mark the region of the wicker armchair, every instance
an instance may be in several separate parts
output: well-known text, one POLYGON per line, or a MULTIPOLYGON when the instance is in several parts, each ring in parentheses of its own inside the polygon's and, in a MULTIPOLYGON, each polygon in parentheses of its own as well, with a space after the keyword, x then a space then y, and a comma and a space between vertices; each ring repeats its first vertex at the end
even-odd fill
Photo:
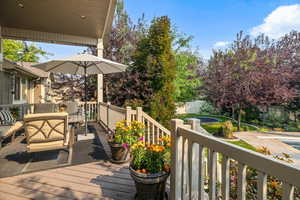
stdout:
POLYGON ((42 114, 29 114, 24 117, 24 126, 26 135, 27 145, 27 152, 38 152, 51 150, 64 149, 68 149, 69 153, 68 161, 70 164, 72 157, 72 149, 74 141, 74 132, 69 130, 68 125, 68 113, 44 113, 42 114))

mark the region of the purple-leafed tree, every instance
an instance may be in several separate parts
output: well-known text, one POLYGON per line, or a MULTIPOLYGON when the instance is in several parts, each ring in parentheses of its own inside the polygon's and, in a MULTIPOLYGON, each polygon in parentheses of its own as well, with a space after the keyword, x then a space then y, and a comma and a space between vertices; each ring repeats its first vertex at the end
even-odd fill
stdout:
POLYGON ((289 62, 283 60, 287 58, 278 47, 279 42, 273 41, 269 41, 268 37, 261 35, 253 40, 248 36, 243 36, 242 32, 240 32, 231 47, 223 51, 215 51, 209 62, 209 65, 203 74, 203 93, 206 95, 207 99, 219 107, 227 107, 237 111, 238 117, 238 126, 240 129, 241 111, 250 105, 266 107, 275 104, 286 104, 297 96, 296 90, 292 87, 291 83, 296 77, 296 71, 294 67, 290 66, 289 62))

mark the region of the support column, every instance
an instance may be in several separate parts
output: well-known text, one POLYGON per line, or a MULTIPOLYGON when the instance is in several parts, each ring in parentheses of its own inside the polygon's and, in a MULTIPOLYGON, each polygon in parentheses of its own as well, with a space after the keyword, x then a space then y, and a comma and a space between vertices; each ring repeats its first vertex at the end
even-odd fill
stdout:
MULTIPOLYGON (((103 102, 103 74, 97 74, 97 103, 102 102, 103 102)), ((101 58, 103 58, 103 41, 102 39, 98 39, 97 48, 97 56, 101 58)))
POLYGON ((0 71, 2 71, 3 56, 3 47, 2 34, 2 30, 0 25, 0 71))

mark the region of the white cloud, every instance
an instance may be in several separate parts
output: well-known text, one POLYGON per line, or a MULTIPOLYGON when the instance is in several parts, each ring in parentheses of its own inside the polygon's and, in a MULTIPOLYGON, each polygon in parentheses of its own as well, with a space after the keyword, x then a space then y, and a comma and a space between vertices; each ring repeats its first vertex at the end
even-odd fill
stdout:
POLYGON ((231 43, 227 41, 218 41, 220 42, 216 42, 214 45, 214 48, 220 48, 225 47, 231 43))
POLYGON ((262 24, 252 28, 251 30, 251 34, 252 36, 256 36, 260 34, 261 33, 263 33, 269 36, 270 38, 277 39, 293 30, 295 30, 300 31, 300 4, 293 4, 295 5, 284 6, 280 6, 273 11, 265 18, 263 23, 262 24))

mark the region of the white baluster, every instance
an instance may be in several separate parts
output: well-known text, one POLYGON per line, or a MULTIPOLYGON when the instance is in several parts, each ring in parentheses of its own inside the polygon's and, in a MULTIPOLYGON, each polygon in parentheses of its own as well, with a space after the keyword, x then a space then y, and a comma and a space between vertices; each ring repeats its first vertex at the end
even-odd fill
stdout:
POLYGON ((267 174, 262 172, 258 172, 258 183, 257 187, 258 191, 258 195, 257 196, 258 200, 267 200, 267 174))
POLYGON ((239 196, 237 196, 239 200, 246 200, 246 169, 247 169, 246 165, 245 165, 241 163, 239 163, 238 166, 238 177, 237 194, 239 196))
POLYGON ((227 156, 223 155, 222 160, 222 200, 229 200, 230 183, 230 160, 227 156))
POLYGON ((211 149, 210 151, 209 168, 210 169, 209 172, 209 194, 210 200, 215 200, 216 198, 216 173, 217 157, 217 152, 216 152, 211 149))
POLYGON ((285 200, 294 200, 294 186, 291 185, 287 183, 283 183, 283 195, 282 199, 285 200))

